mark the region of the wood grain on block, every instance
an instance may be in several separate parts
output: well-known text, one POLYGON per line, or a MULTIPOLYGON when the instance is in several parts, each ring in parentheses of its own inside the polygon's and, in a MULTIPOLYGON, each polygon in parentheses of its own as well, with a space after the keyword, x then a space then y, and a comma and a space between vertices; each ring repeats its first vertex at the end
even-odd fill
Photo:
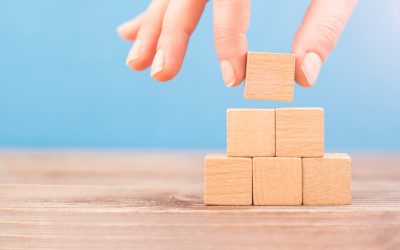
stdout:
POLYGON ((204 203, 208 205, 252 205, 252 158, 230 157, 214 155, 209 155, 205 157, 204 203))
POLYGON ((246 157, 263 156, 275 156, 275 109, 228 109, 227 114, 227 156, 242 156, 246 157))
POLYGON ((255 157, 253 160, 253 199, 254 205, 302 205, 302 167, 301 158, 291 157, 255 157))
POLYGON ((247 57, 247 64, 245 82, 245 89, 244 94, 247 99, 282 101, 290 101, 293 99, 294 87, 295 63, 295 55, 291 54, 279 53, 257 52, 248 52, 247 57))
POLYGON ((322 157, 324 154, 324 110, 321 108, 278 108, 276 111, 276 156, 307 157, 322 157))
POLYGON ((302 158, 303 166, 303 203, 306 205, 332 205, 351 204, 351 159, 349 155, 345 154, 326 154, 323 158, 302 158))

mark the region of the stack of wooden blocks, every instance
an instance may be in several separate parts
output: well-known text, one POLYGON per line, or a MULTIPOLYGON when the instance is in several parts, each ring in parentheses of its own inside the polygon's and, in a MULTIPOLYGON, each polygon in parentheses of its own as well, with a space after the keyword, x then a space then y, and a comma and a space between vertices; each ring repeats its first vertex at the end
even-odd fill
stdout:
MULTIPOLYGON (((227 155, 207 155, 205 159, 204 203, 208 205, 337 205, 351 204, 351 158, 346 154, 324 154, 324 110, 320 108, 278 108, 274 109, 228 109, 227 114, 227 155)), ((251 99, 274 100, 291 100, 293 96, 294 74, 294 56, 290 54, 254 53, 248 53, 245 93, 245 97, 251 99)))

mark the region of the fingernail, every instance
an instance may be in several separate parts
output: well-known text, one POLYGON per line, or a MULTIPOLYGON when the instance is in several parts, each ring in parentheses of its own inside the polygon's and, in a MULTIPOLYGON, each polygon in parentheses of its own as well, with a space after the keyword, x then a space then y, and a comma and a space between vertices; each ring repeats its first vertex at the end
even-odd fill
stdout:
POLYGON ((308 82, 310 86, 313 86, 317 80, 317 79, 319 75, 322 64, 322 61, 318 54, 317 54, 313 52, 308 52, 304 58, 303 61, 302 65, 302 69, 308 82))
POLYGON ((222 76, 224 81, 227 86, 227 87, 231 87, 235 84, 236 80, 236 74, 234 69, 232 65, 229 61, 225 60, 223 60, 220 62, 221 66, 222 76))
POLYGON ((136 60, 140 57, 141 43, 141 42, 142 41, 138 40, 136 41, 135 41, 133 46, 130 51, 127 58, 126 63, 129 65, 130 62, 136 60))
POLYGON ((152 66, 151 72, 151 76, 153 76, 162 71, 163 71, 164 67, 165 59, 164 51, 161 49, 159 49, 156 54, 153 61, 152 66))

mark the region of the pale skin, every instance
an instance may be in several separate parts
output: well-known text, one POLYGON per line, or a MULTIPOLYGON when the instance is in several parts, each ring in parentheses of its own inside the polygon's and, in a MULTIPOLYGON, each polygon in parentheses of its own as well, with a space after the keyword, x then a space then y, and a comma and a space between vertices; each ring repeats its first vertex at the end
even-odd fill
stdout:
MULTIPOLYGON (((151 76, 159 81, 168 81, 177 75, 182 65, 190 37, 196 27, 208 0, 153 0, 146 11, 118 27, 118 31, 122 38, 134 42, 133 46, 128 55, 126 62, 129 67, 134 70, 143 70, 151 66, 151 76)), ((296 66, 295 81, 304 87, 311 87, 316 83, 323 63, 334 48, 358 0, 312 0, 293 41, 292 51, 296 56, 296 66)), ((221 67, 222 76, 225 83, 228 87, 238 86, 245 78, 247 46, 246 32, 250 21, 250 0, 213 0, 215 46, 221 67)))

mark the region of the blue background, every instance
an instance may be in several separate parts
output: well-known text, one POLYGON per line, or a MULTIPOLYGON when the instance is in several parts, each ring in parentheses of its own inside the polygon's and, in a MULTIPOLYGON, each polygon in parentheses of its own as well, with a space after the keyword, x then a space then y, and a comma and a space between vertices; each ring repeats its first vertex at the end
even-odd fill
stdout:
MULTIPOLYGON (((42 0, 0 0, 0 147, 49 148, 94 148, 156 148, 223 149, 225 145, 225 112, 228 107, 320 106, 325 108, 326 124, 326 147, 330 150, 400 150, 400 85, 399 81, 400 67, 400 7, 398 0, 374 1, 361 1, 334 52, 327 61, 316 86, 312 90, 296 87, 294 103, 279 103, 243 100, 241 87, 229 90, 224 86, 213 44, 212 29, 212 5, 208 6, 192 39, 181 73, 172 82, 158 83, 151 79, 148 71, 137 73, 130 71, 124 63, 130 44, 120 40, 115 31, 116 26, 145 9, 149 1, 70 0, 66 1, 42 0)), ((308 1, 254 1, 252 3, 252 19, 248 37, 250 50, 285 52, 290 52, 292 39, 306 9, 308 1)))

